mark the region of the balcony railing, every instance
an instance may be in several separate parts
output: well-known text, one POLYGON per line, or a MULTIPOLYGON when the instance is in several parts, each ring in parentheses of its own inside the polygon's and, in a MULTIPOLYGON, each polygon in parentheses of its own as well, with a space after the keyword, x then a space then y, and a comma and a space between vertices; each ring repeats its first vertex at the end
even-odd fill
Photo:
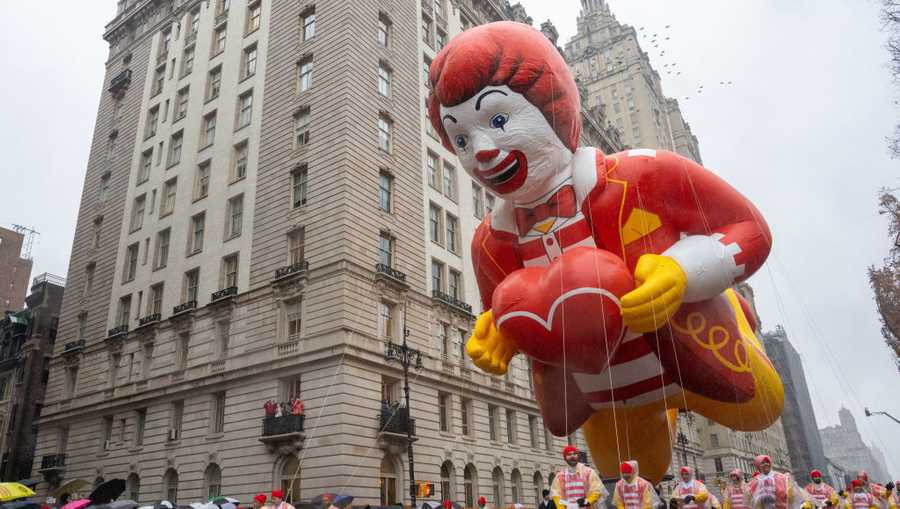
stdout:
POLYGON ((237 286, 233 286, 218 291, 211 294, 211 301, 213 302, 237 295, 237 286))
POLYGON ((111 338, 126 334, 129 330, 128 324, 123 324, 108 330, 108 338, 111 338))
POLYGON ((266 436, 283 435, 293 433, 304 432, 305 414, 295 415, 290 414, 278 417, 272 416, 268 416, 263 419, 263 424, 262 435, 266 436))
POLYGON ((132 71, 129 69, 124 69, 112 79, 108 91, 114 95, 116 95, 127 89, 131 81, 132 71))
POLYGON ((80 350, 85 347, 85 339, 65 343, 64 348, 64 352, 70 352, 80 350))
POLYGON ((379 424, 381 433, 390 433, 406 435, 408 430, 411 435, 415 436, 415 419, 410 418, 408 408, 402 407, 398 407, 390 409, 383 409, 380 414, 379 424))
POLYGON ((294 274, 308 271, 309 267, 309 263, 306 259, 293 264, 276 269, 274 276, 275 280, 294 274))
POLYGON ((65 454, 58 454, 54 455, 46 455, 42 457, 41 464, 41 470, 59 469, 65 466, 65 461, 66 457, 65 454))
POLYGON ((439 290, 433 290, 432 294, 432 298, 447 305, 465 312, 468 314, 472 314, 472 306, 448 294, 444 293, 439 290))
POLYGON ((139 319, 139 326, 142 326, 161 321, 161 313, 154 313, 139 319))
POLYGON ((228 20, 228 10, 224 10, 224 11, 217 13, 215 17, 215 23, 214 21, 215 26, 218 26, 228 20))
POLYGON ((406 284, 406 274, 398 270, 397 270, 386 264, 381 263, 377 263, 375 267, 376 273, 384 275, 389 277, 401 283, 406 284))
POLYGON ((196 42, 197 36, 197 32, 192 32, 187 34, 186 33, 184 45, 188 46, 196 42))
POLYGON ((174 306, 172 315, 176 315, 195 309, 197 306, 197 300, 191 300, 184 303, 174 306))

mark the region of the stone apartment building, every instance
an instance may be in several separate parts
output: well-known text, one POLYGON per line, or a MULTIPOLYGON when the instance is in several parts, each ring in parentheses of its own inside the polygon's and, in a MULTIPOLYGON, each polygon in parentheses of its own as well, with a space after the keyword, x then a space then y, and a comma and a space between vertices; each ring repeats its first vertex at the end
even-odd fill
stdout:
POLYGON ((19 232, 0 227, 0 312, 7 311, 19 311, 24 309, 25 299, 32 267, 32 260, 21 256, 25 236, 19 232))
MULTIPOLYGON (((57 340, 53 353, 34 466, 42 477, 41 494, 70 479, 127 479, 127 499, 190 502, 221 493, 247 500, 255 493, 281 485, 295 501, 329 491, 352 492, 360 504, 407 502, 406 430, 415 436, 416 479, 437 485, 435 499, 450 498, 472 508, 479 494, 502 506, 517 501, 532 505, 561 460, 558 453, 567 440, 546 434, 533 400, 527 363, 518 358, 506 378, 488 377, 465 360, 462 345, 480 308, 466 240, 493 205, 493 197, 469 178, 431 130, 424 109, 426 67, 450 37, 469 26, 505 18, 531 22, 521 6, 493 0, 119 0, 119 11, 103 32, 111 47, 79 212, 57 340), (410 409, 382 412, 382 404, 400 399, 400 366, 385 359, 386 344, 400 341, 405 329, 411 346, 421 351, 421 369, 412 369, 410 409), (265 417, 263 403, 298 398, 305 403, 305 414, 265 417)), ((612 153, 622 147, 602 112, 586 109, 584 140, 612 153)), ((584 446, 578 434, 568 439, 584 446)))

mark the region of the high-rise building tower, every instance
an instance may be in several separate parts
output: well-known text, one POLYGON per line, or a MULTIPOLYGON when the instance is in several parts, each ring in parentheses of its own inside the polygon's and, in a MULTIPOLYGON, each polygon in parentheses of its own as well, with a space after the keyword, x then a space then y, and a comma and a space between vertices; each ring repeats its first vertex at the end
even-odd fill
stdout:
POLYGON ((19 232, 0 227, 0 313, 7 311, 19 311, 24 309, 26 293, 28 289, 28 284, 32 268, 32 259, 22 256, 22 250, 25 236, 19 232))
MULTIPOLYGON (((253 494, 281 485, 293 500, 335 490, 353 493, 360 504, 407 502, 407 429, 415 438, 416 479, 438 485, 438 496, 472 505, 481 494, 499 506, 519 501, 531 506, 560 462, 559 451, 566 440, 546 434, 533 399, 526 362, 519 357, 506 378, 487 377, 464 358, 463 343, 480 308, 467 242, 495 199, 468 176, 431 130, 424 109, 426 67, 449 38, 468 26, 506 18, 530 22, 521 6, 502 1, 434 0, 120 0, 118 14, 105 28, 110 51, 82 198, 56 348, 52 359, 35 466, 43 476, 42 492, 66 480, 125 478, 129 500, 187 502, 222 493, 246 500, 253 494), (422 368, 412 374, 411 408, 399 407, 401 369, 384 358, 387 343, 400 341, 408 328, 410 344, 422 352, 422 368)), ((617 140, 595 116, 585 116, 585 139, 618 151, 617 140)))
POLYGON ((849 410, 842 407, 838 412, 840 424, 823 428, 819 431, 827 457, 848 470, 848 474, 855 478, 857 472, 861 470, 867 471, 873 480, 884 479, 891 479, 884 464, 884 458, 879 449, 865 444, 857 427, 855 419, 849 410))

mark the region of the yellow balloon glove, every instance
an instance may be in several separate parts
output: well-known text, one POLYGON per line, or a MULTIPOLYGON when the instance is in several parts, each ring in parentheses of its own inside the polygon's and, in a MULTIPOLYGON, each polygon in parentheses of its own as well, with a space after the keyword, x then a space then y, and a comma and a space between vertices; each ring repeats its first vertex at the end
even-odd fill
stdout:
POLYGON ((674 259, 666 256, 645 253, 639 260, 635 270, 636 289, 623 296, 621 300, 623 321, 628 328, 640 332, 650 332, 660 329, 677 312, 682 303, 687 284, 687 277, 684 271, 674 259))
POLYGON ((473 361, 475 365, 486 372, 503 376, 507 371, 510 360, 518 352, 511 340, 504 337, 496 327, 493 320, 492 313, 489 309, 477 319, 473 333, 466 343, 466 353, 473 361))

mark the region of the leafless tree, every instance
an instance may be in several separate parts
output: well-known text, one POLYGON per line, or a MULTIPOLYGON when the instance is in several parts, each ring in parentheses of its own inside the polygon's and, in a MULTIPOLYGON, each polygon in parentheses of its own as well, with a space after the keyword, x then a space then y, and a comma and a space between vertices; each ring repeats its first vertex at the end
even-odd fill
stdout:
MULTIPOLYGON (((899 371, 900 369, 900 200, 891 190, 882 189, 879 201, 879 214, 888 216, 889 220, 888 234, 895 241, 884 261, 884 265, 879 268, 873 266, 869 268, 868 272, 870 284, 874 292, 876 304, 881 316, 882 324, 882 333, 886 343, 892 351, 899 371)), ((900 17, 900 6, 897 6, 896 15, 900 17)), ((900 4, 900 2, 889 2, 884 3, 900 4)))
MULTIPOLYGON (((882 19, 884 30, 891 35, 887 43, 887 47, 889 54, 891 71, 895 81, 900 85, 900 0, 881 0, 882 4, 882 19)), ((895 128, 894 135, 888 138, 889 148, 891 155, 895 158, 900 158, 900 123, 895 128)))

